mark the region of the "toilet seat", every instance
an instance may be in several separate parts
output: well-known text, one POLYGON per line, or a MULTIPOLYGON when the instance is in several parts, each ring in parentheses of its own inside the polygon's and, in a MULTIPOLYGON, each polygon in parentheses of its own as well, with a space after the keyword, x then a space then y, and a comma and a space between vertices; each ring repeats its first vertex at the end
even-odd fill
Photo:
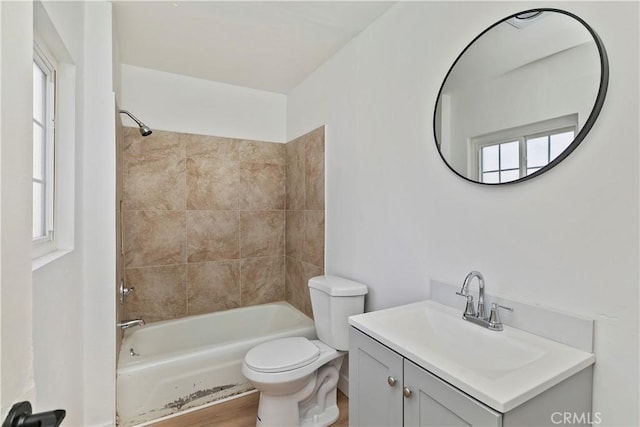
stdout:
POLYGON ((313 343, 304 337, 290 337, 275 340, 263 343, 251 349, 245 356, 245 362, 248 367, 256 372, 267 373, 276 373, 294 370, 308 365, 317 360, 320 355, 320 349, 313 343))

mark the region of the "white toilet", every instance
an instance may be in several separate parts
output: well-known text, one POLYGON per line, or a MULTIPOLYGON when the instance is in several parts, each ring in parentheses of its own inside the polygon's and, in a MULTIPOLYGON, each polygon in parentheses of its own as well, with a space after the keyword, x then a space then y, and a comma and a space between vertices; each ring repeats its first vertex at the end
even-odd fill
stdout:
POLYGON ((345 354, 348 349, 348 317, 364 312, 364 297, 367 292, 367 287, 360 283, 334 276, 317 276, 309 280, 310 295, 318 340, 309 340, 303 337, 282 338, 261 344, 251 349, 245 356, 242 371, 244 375, 260 393, 260 398, 256 426, 327 426, 338 420, 339 412, 336 402, 336 392, 340 369, 345 354))

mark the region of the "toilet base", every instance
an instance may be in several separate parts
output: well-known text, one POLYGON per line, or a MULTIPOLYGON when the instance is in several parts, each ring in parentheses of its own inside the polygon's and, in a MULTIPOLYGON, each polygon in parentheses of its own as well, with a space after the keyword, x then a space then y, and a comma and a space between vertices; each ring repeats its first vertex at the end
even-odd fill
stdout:
POLYGON ((325 427, 330 425, 334 423, 338 420, 339 416, 339 411, 337 406, 333 406, 335 407, 327 408, 323 414, 314 417, 310 419, 306 418, 300 421, 300 426, 307 427, 325 427))
POLYGON ((273 427, 280 426, 284 427, 295 426, 299 426, 300 422, 298 406, 296 402, 280 397, 267 396, 261 393, 256 421, 256 427, 273 427))
POLYGON ((304 416, 299 422, 301 427, 325 427, 330 425, 334 423, 338 420, 339 416, 339 407, 335 404, 326 408, 323 413, 304 416))
POLYGON ((305 386, 300 390, 292 395, 270 395, 261 390, 256 423, 257 427, 303 426, 308 427, 326 427, 336 422, 339 417, 339 409, 337 405, 337 385, 340 367, 342 363, 343 357, 338 357, 320 368, 305 386))

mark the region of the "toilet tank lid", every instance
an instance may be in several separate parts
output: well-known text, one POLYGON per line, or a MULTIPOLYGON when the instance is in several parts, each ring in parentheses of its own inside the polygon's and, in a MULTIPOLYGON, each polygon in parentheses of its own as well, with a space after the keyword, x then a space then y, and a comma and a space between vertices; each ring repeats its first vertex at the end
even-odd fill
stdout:
POLYGON ((367 294, 368 290, 367 286, 361 283, 336 276, 325 275, 323 276, 316 276, 309 279, 308 286, 311 288, 317 289, 331 296, 358 296, 367 294))

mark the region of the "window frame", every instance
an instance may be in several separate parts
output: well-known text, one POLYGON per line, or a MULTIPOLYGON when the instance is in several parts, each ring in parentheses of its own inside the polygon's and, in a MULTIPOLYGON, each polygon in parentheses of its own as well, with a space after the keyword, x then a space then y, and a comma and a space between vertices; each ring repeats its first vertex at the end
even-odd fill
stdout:
MULTIPOLYGON (((32 229, 32 257, 37 258, 56 250, 56 197, 55 193, 56 183, 56 160, 56 126, 57 100, 56 92, 58 63, 42 41, 35 37, 33 51, 33 62, 45 75, 44 123, 39 123, 34 116, 33 123, 43 128, 45 140, 43 153, 44 161, 44 205, 42 211, 44 218, 45 235, 34 237, 32 229)), ((36 183, 36 178, 32 175, 32 182, 36 183)))
POLYGON ((34 41, 47 56, 50 62, 55 62, 55 125, 53 129, 54 145, 50 159, 55 167, 53 182, 53 221, 54 232, 52 235, 53 239, 36 245, 32 243, 32 271, 35 271, 74 251, 77 225, 75 219, 76 204, 77 168, 76 141, 80 131, 77 120, 78 112, 77 97, 80 80, 77 72, 76 61, 51 20, 41 1, 33 1, 33 25, 34 41))
MULTIPOLYGON (((518 141, 519 147, 519 180, 527 175, 527 163, 526 144, 528 139, 544 136, 553 135, 570 131, 574 131, 574 140, 578 132, 578 113, 515 127, 494 132, 471 138, 468 141, 469 147, 468 152, 473 153, 470 157, 468 166, 472 174, 479 183, 488 184, 495 184, 514 181, 500 181, 496 183, 484 182, 482 178, 482 149, 491 146, 514 142, 518 141)), ((554 159, 550 159, 549 164, 554 159)))

